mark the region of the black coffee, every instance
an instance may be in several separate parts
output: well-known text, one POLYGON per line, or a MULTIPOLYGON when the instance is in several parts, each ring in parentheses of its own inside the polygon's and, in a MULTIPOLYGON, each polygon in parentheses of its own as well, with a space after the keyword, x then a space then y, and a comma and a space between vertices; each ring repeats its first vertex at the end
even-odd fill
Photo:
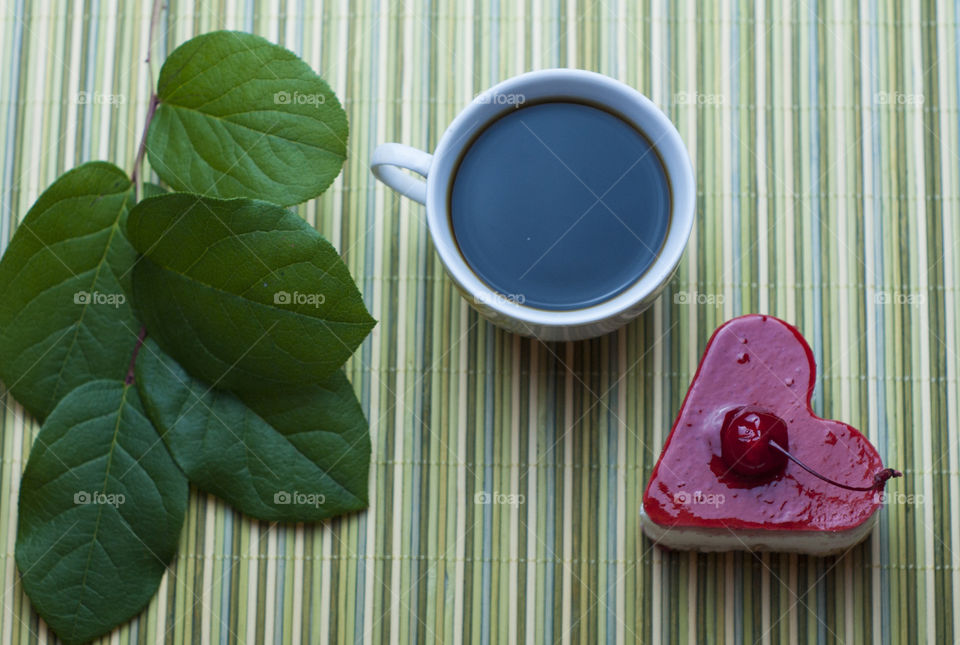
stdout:
POLYGON ((450 210, 455 238, 469 266, 496 292, 529 306, 555 310, 571 310, 597 304, 618 294, 635 282, 654 261, 667 234, 670 216, 670 188, 661 160, 646 137, 622 119, 601 109, 573 102, 552 102, 529 105, 510 112, 485 128, 463 154, 450 192, 450 210))

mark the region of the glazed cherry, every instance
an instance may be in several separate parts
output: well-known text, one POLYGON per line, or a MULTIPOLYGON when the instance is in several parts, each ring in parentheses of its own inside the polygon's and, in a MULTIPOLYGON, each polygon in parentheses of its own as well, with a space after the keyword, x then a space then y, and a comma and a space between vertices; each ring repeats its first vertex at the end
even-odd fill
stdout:
POLYGON ((731 471, 746 477, 768 477, 778 474, 784 470, 788 459, 792 461, 807 472, 824 481, 844 489, 855 491, 867 491, 883 489, 888 479, 903 476, 898 470, 885 468, 875 473, 872 484, 865 486, 853 486, 838 482, 812 469, 789 452, 786 424, 781 418, 766 410, 750 407, 740 407, 732 409, 725 415, 721 431, 721 457, 731 471))
POLYGON ((763 409, 748 407, 739 407, 728 412, 725 416, 721 429, 721 456, 731 471, 744 476, 751 477, 770 476, 782 472, 786 467, 788 445, 786 424, 781 418, 763 409), (783 451, 771 445, 771 441, 775 442, 783 451))

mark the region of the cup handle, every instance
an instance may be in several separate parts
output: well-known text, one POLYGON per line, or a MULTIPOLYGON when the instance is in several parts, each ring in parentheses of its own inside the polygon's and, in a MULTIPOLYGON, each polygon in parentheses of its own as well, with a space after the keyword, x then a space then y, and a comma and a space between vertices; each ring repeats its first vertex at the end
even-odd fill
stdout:
POLYGON ((376 147, 371 158, 370 167, 375 177, 395 191, 421 204, 426 204, 426 182, 401 171, 401 168, 413 171, 426 178, 433 160, 432 155, 418 149, 399 143, 384 143, 376 147))

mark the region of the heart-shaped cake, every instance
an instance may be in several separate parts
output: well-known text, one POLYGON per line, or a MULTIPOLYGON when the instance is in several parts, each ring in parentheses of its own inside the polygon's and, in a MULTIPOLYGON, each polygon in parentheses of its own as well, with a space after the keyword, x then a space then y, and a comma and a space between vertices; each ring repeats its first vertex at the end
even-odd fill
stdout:
POLYGON ((644 494, 640 517, 644 532, 661 546, 709 551, 743 549, 827 554, 843 550, 863 539, 870 531, 875 511, 882 505, 884 482, 898 472, 884 468, 878 452, 858 430, 842 422, 818 418, 809 406, 817 371, 811 350, 797 328, 772 316, 749 315, 730 320, 713 333, 644 494))

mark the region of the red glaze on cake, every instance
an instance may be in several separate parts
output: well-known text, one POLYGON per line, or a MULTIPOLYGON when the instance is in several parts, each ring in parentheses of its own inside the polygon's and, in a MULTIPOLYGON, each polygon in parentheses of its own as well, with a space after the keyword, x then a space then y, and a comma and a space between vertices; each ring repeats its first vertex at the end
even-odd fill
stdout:
MULTIPOLYGON (((869 441, 856 429, 842 422, 817 418, 809 405, 817 372, 811 350, 797 328, 772 316, 748 315, 731 320, 718 328, 711 338, 645 492, 642 507, 648 519, 664 528, 689 528, 758 531, 804 531, 847 532, 864 524, 882 504, 882 482, 872 491, 849 491, 817 478, 792 461, 783 460, 773 465, 765 465, 771 457, 740 451, 744 468, 731 468, 730 454, 737 451, 736 436, 726 436, 728 459, 724 459, 720 428, 744 410, 771 414, 771 418, 738 418, 741 434, 769 427, 779 418, 786 426, 790 454, 826 477, 848 485, 869 487, 875 484, 874 476, 884 470, 881 458, 869 441), (736 470, 759 472, 765 468, 773 472, 748 477, 736 470)), ((781 429, 773 428, 768 436, 781 437, 781 429)))

